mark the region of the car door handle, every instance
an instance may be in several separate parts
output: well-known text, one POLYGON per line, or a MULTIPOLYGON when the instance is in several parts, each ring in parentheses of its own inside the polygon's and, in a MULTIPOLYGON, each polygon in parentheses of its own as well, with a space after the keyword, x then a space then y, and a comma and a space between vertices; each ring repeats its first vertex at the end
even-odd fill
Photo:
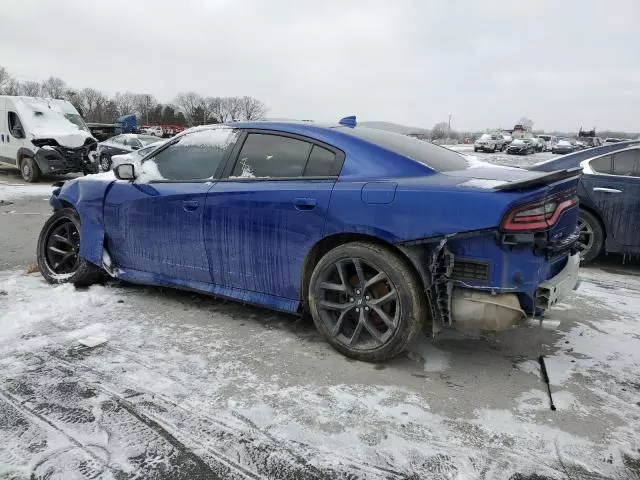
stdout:
POLYGON ((294 201, 294 205, 296 209, 301 210, 312 210, 316 207, 317 201, 315 198, 307 198, 301 197, 299 198, 295 198, 294 201))
POLYGON ((188 212, 194 211, 198 209, 200 203, 196 200, 186 200, 182 202, 183 206, 183 209, 188 212))
POLYGON ((593 191, 609 193, 622 193, 622 191, 618 189, 609 188, 601 187, 595 187, 594 186, 593 191))

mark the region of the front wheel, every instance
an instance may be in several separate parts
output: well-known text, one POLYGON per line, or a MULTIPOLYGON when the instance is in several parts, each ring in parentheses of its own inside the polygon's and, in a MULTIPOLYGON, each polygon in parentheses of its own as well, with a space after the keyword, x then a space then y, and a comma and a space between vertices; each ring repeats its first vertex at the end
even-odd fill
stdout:
POLYGON ((406 349, 420 331, 427 311, 425 296, 419 280, 407 261, 386 247, 364 242, 355 242, 338 246, 323 257, 316 266, 311 277, 309 289, 309 305, 316 327, 336 350, 349 357, 363 361, 383 361, 394 357, 406 349))
POLYGON ((101 277, 101 269, 81 258, 79 253, 81 238, 80 220, 76 212, 70 208, 65 208, 57 211, 46 221, 39 236, 37 248, 37 263, 42 276, 51 284, 66 283, 72 283, 79 286, 85 286, 96 282, 101 277))
POLYGON ((579 231, 580 259, 582 264, 586 264, 592 262, 600 253, 603 247, 604 241, 604 231, 600 222, 594 215, 587 211, 581 209, 579 213, 578 227, 579 231))
POLYGON ((109 171, 111 167, 111 162, 112 164, 110 157, 104 155, 100 157, 100 167, 104 172, 109 171))
POLYGON ((38 181, 40 177, 41 172, 37 164, 33 158, 27 157, 23 158, 20 164, 20 169, 22 177, 26 182, 30 183, 34 183, 38 181))

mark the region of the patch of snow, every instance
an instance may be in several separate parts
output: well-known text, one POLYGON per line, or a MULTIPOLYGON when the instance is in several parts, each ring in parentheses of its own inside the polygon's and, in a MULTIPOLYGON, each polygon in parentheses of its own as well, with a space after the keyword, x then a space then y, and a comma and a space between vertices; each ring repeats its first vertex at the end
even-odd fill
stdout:
POLYGON ((51 195, 55 187, 48 185, 33 185, 11 184, 4 184, 0 183, 0 200, 9 200, 22 197, 35 196, 44 196, 51 195))
POLYGON ((485 189, 492 189, 498 186, 504 185, 507 182, 499 180, 479 179, 470 179, 457 185, 463 187, 469 187, 485 189))
POLYGON ((65 117, 65 113, 62 109, 59 101, 41 98, 17 97, 14 100, 14 104, 22 122, 27 135, 34 139, 44 139, 48 138, 55 139, 60 145, 72 148, 76 148, 82 146, 88 138, 92 138, 90 133, 81 129, 65 117))
MULTIPOLYGON (((161 174, 158 168, 157 164, 154 159, 149 159, 140 165, 139 172, 136 176, 135 183, 143 184, 159 180, 167 180, 161 174)), ((114 173, 111 171, 107 173, 114 173)))
POLYGON ((414 344, 409 347, 408 352, 409 357, 417 361, 423 362, 425 372, 441 372, 447 369, 450 363, 450 353, 440 350, 434 346, 433 342, 423 334, 420 334, 414 343, 414 344))
POLYGON ((240 162, 242 169, 241 174, 236 176, 230 176, 230 178, 256 178, 251 168, 247 163, 248 158, 246 157, 245 157, 240 160, 240 162))

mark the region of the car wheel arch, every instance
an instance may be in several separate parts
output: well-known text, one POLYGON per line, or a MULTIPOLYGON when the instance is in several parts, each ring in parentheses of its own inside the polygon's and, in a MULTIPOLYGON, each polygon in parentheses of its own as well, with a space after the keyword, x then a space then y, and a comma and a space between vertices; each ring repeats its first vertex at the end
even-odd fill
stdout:
POLYGON ((339 233, 325 237, 316 243, 308 252, 304 260, 301 272, 300 285, 301 307, 304 312, 308 311, 309 284, 313 270, 323 256, 330 251, 340 245, 355 242, 367 242, 388 248, 405 260, 414 272, 424 288, 424 277, 419 271, 414 262, 404 251, 392 243, 378 237, 372 235, 359 233, 339 233))

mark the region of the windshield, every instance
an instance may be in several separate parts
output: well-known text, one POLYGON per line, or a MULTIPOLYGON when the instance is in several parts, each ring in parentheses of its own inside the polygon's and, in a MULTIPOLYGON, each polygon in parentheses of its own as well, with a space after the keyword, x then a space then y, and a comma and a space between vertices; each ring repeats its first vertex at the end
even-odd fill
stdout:
POLYGON ((149 144, 157 142, 160 138, 154 136, 150 136, 138 135, 137 138, 143 145, 149 145, 149 144))
POLYGON ((512 145, 521 145, 525 143, 525 141, 521 139, 515 139, 514 141, 513 139, 512 145))
POLYGON ((568 146, 566 145, 571 145, 571 143, 567 140, 559 140, 558 143, 558 145, 563 145, 568 146))
POLYGON ((398 154, 419 162, 439 172, 461 170, 468 169, 468 164, 464 157, 457 153, 445 148, 434 145, 425 141, 404 135, 376 129, 364 127, 335 127, 343 133, 356 137, 398 154))
POLYGON ((546 141, 550 141, 551 140, 551 136, 545 135, 540 135, 537 137, 546 141))
POLYGON ((491 135, 489 134, 482 134, 480 138, 482 140, 487 140, 491 139, 491 135))
POLYGON ((78 128, 87 132, 91 132, 87 126, 82 118, 79 114, 67 113, 63 115, 65 116, 65 118, 77 126, 78 126, 78 128))

